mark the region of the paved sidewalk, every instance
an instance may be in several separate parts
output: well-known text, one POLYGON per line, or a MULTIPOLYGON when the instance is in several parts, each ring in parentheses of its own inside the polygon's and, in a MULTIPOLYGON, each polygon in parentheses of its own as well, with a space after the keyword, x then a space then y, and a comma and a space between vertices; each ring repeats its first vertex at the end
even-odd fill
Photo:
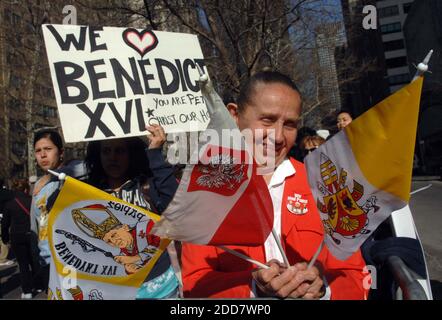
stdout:
MULTIPOLYGON (((0 266, 0 298, 10 300, 17 300, 21 299, 22 292, 20 286, 20 275, 18 266, 15 260, 13 265, 7 266, 0 266)), ((46 293, 39 293, 32 298, 35 300, 46 300, 46 293)))

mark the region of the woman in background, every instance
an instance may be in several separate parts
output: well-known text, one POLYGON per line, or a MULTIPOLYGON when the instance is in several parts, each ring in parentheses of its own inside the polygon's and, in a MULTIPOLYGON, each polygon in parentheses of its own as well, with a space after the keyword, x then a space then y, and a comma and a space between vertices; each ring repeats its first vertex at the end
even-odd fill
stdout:
POLYGON ((353 121, 353 117, 350 113, 350 112, 342 110, 342 111, 339 112, 337 116, 337 126, 339 131, 343 129, 347 126, 353 121))
POLYGON ((47 290, 49 279, 49 267, 51 259, 51 254, 48 241, 48 222, 49 212, 59 191, 60 183, 57 178, 52 180, 48 170, 60 169, 63 165, 63 157, 64 151, 62 139, 59 133, 52 129, 44 129, 35 133, 34 140, 34 151, 36 160, 38 165, 45 173, 35 184, 32 195, 31 214, 31 238, 37 236, 38 240, 33 239, 32 241, 38 241, 40 269, 38 273, 38 277, 40 284, 35 286, 40 290, 47 290))

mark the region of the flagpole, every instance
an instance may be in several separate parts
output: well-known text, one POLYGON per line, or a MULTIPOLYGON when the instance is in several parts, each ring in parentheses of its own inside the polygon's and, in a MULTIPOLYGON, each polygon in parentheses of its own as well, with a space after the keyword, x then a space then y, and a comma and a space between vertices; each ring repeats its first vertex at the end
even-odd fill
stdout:
POLYGON ((322 250, 324 243, 324 239, 323 239, 320 244, 318 248, 308 265, 307 269, 311 268, 313 266, 317 259, 319 255, 322 250))
POLYGON ((204 83, 208 81, 208 77, 201 68, 197 62, 196 65, 196 66, 200 76, 200 79, 199 80, 204 83))
MULTIPOLYGON (((419 66, 415 66, 417 70, 411 82, 415 81, 418 78, 428 71, 428 65, 434 50, 430 50, 422 62, 417 65, 419 66)), ((419 129, 416 134, 419 155, 421 156, 422 162, 423 160, 423 153, 422 146, 420 142, 420 138, 419 129)))
POLYGON ((428 71, 428 64, 430 60, 433 53, 433 50, 430 50, 429 52, 421 63, 418 64, 416 73, 412 81, 412 82, 422 75, 426 72, 428 71))
POLYGON ((217 246, 227 252, 232 254, 240 258, 258 266, 264 269, 268 269, 270 267, 262 263, 252 259, 251 258, 236 251, 228 248, 224 246, 217 246))
POLYGON ((52 170, 48 169, 47 171, 49 171, 47 172, 55 176, 60 180, 65 180, 66 178, 66 174, 64 173, 58 173, 52 170))
POLYGON ((284 250, 283 249, 280 239, 276 233, 275 229, 273 227, 272 230, 272 234, 275 240, 283 258, 284 262, 288 268, 290 265, 290 264, 284 250))

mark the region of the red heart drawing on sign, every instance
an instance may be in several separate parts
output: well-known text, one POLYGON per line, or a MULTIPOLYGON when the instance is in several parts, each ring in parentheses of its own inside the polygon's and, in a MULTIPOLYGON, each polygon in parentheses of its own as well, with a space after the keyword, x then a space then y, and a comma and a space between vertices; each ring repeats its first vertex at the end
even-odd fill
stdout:
POLYGON ((140 32, 138 30, 131 28, 127 28, 123 33, 123 39, 126 44, 138 52, 142 57, 148 52, 154 49, 158 44, 158 40, 156 36, 152 31, 148 30, 144 30, 140 32))

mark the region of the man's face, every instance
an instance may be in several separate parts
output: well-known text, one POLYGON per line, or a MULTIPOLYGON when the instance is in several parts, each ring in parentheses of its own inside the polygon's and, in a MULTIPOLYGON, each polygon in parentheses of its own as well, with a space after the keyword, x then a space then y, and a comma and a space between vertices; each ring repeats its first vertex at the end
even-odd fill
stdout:
POLYGON ((114 247, 121 248, 127 248, 131 246, 133 242, 133 238, 131 233, 129 232, 129 228, 126 224, 114 229, 113 229, 106 233, 103 239, 106 243, 114 247))
MULTIPOLYGON (((301 112, 301 98, 298 92, 294 90, 285 84, 275 83, 268 84, 258 83, 253 90, 251 98, 249 102, 240 113, 234 114, 238 126, 241 131, 247 128, 254 130, 255 136, 258 128, 263 130, 262 144, 264 149, 264 156, 268 156, 265 151, 269 147, 275 149, 275 166, 279 165, 284 159, 294 144, 296 139, 298 122, 301 112), (270 134, 274 129, 274 135, 270 134)), ((257 142, 255 138, 255 147, 257 142)))
POLYGON ((345 112, 343 112, 339 114, 337 118, 337 126, 339 130, 341 130, 347 126, 352 122, 352 118, 349 113, 345 112))

